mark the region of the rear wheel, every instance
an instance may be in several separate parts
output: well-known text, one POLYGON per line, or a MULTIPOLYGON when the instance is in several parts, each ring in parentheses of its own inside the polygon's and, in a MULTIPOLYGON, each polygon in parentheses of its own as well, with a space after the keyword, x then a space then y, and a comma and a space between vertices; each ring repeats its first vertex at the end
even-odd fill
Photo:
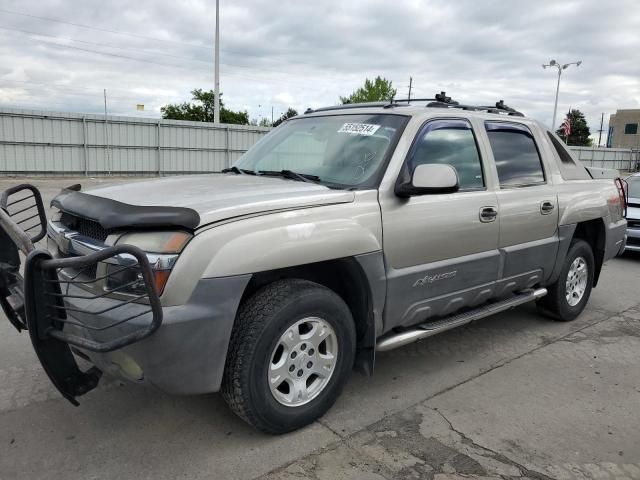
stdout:
POLYGON ((294 430, 310 423, 325 413, 337 399, 353 366, 355 347, 355 327, 349 308, 337 294, 325 287, 305 280, 286 279, 272 283, 256 293, 241 306, 232 334, 222 386, 223 396, 233 411, 250 424, 263 431, 275 434, 294 430))
POLYGON ((546 315, 554 319, 562 321, 570 321, 575 319, 584 309, 589 299, 593 283, 595 262, 591 246, 585 241, 581 239, 573 239, 564 261, 560 276, 554 284, 548 287, 548 294, 537 302, 539 310, 546 315))

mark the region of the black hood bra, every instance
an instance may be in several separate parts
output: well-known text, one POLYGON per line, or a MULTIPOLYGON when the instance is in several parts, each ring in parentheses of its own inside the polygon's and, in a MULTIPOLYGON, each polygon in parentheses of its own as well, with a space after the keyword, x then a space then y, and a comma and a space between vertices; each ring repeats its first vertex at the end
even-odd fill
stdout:
POLYGON ((51 205, 67 213, 98 222, 104 229, 131 228, 145 228, 176 227, 194 230, 200 223, 200 216, 194 209, 180 207, 156 206, 140 206, 130 205, 122 202, 85 193, 79 191, 79 185, 75 185, 69 188, 64 189, 51 201, 51 205))

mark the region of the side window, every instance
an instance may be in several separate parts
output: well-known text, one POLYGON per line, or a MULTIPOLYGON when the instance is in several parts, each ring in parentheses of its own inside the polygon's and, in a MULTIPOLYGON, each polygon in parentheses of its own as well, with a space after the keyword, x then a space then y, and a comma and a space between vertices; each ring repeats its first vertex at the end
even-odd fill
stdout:
POLYGON ((496 164, 500 184, 503 188, 527 186, 545 183, 545 177, 539 153, 531 132, 525 125, 505 122, 484 122, 496 164))
POLYGON ((485 187, 480 157, 471 125, 465 120, 439 120, 431 122, 424 126, 420 133, 417 141, 412 148, 408 161, 409 172, 412 172, 419 164, 448 164, 455 168, 458 174, 460 187, 461 190, 477 189, 485 187))

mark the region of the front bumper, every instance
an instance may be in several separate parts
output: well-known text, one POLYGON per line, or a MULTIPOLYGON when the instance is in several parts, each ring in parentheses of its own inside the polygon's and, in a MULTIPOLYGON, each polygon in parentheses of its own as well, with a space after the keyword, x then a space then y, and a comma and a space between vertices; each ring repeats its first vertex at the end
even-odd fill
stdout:
MULTIPOLYGON (((221 383, 229 341, 237 308, 250 275, 205 279, 200 280, 187 303, 179 306, 163 307, 163 321, 161 327, 152 335, 141 341, 111 352, 101 353, 79 348, 75 349, 102 371, 121 379, 158 388, 165 392, 175 394, 198 394, 218 391, 221 383)), ((100 340, 107 340, 109 335, 124 335, 129 330, 138 328, 134 325, 122 325, 117 332, 111 332, 100 340)), ((80 327, 70 327, 80 335, 96 335, 80 327)), ((106 324, 112 320, 107 317, 94 318, 90 320, 106 324)), ((108 304, 118 300, 104 300, 108 304)))
POLYGON ((0 303, 8 319, 19 331, 26 329, 43 368, 63 396, 77 406, 76 398, 96 387, 103 371, 123 379, 154 386, 171 393, 190 394, 217 391, 220 386, 229 340, 237 307, 250 275, 201 280, 186 304, 180 306, 162 307, 154 285, 152 269, 146 254, 136 247, 125 245, 108 247, 95 251, 91 248, 85 253, 74 251, 72 257, 54 258, 58 253, 35 248, 35 243, 44 237, 46 225, 44 210, 39 192, 32 186, 19 186, 4 193, 0 199, 0 303), (122 287, 110 281, 114 275, 126 270, 135 280, 123 287, 135 286, 136 294, 123 294, 122 287), (96 365, 86 371, 80 371, 73 352, 96 365), (24 278, 21 272, 22 252, 24 256, 24 278))
POLYGON ((640 252, 640 228, 627 227, 626 234, 627 236, 627 240, 626 244, 625 251, 629 251, 640 252))

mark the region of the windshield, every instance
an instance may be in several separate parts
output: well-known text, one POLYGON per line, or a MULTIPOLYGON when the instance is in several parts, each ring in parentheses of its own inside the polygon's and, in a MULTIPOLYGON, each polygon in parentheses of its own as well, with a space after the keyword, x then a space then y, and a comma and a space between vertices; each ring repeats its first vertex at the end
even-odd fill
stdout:
POLYGON ((640 198, 640 176, 635 176, 627 178, 628 188, 628 197, 633 198, 640 198))
POLYGON ((236 168, 258 172, 290 170, 299 174, 317 176, 319 182, 342 187, 371 186, 376 180, 378 175, 407 121, 407 117, 384 114, 375 115, 340 115, 294 119, 277 128, 257 143, 235 163, 236 168))

